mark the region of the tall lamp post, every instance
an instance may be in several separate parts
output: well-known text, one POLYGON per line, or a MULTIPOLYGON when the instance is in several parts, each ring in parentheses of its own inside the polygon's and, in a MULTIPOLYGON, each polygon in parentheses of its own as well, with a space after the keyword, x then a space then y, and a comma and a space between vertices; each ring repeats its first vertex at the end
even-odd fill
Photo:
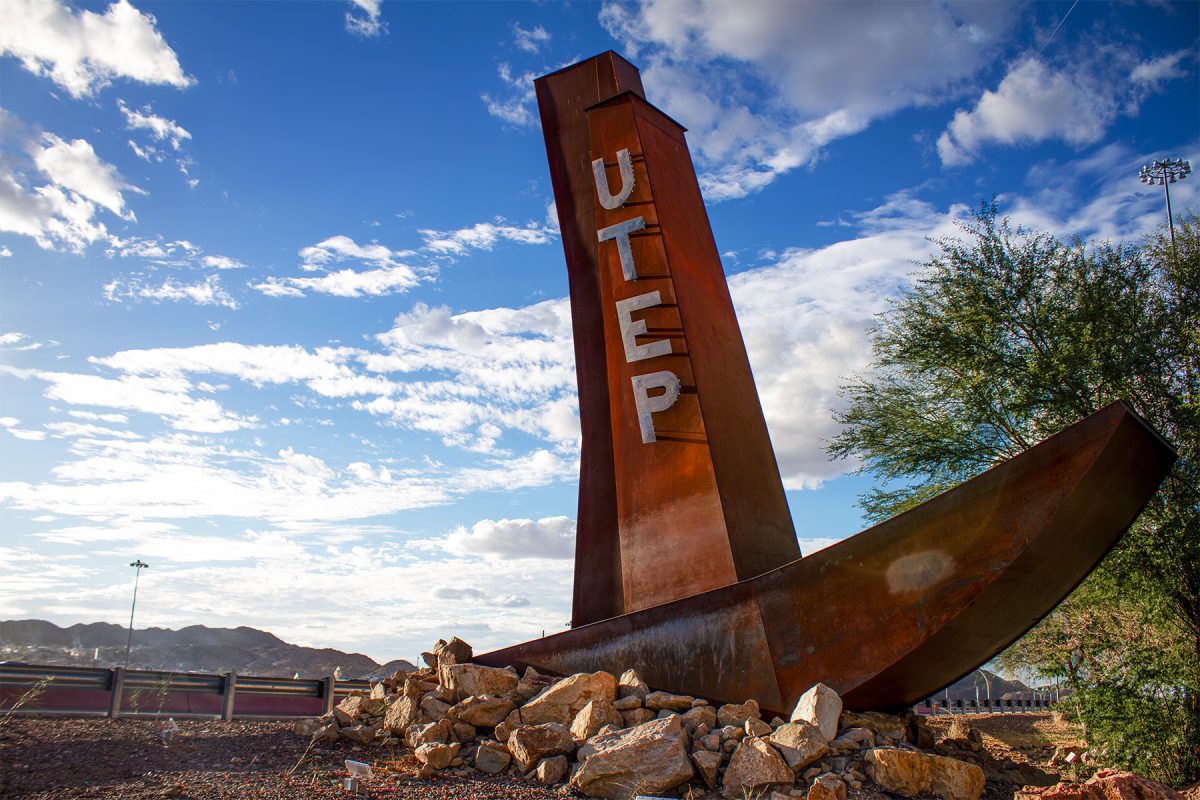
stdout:
POLYGON ((128 636, 124 664, 127 670, 129 661, 133 629, 134 612, 136 605, 136 598, 138 582, 141 569, 150 567, 147 563, 142 562, 140 558, 128 566, 135 567, 135 583, 132 602, 128 636))
POLYGON ((1191 172, 1190 162, 1182 159, 1155 161, 1150 165, 1144 166, 1139 175, 1140 181, 1149 185, 1163 185, 1165 194, 1170 234, 1173 253, 1175 249, 1175 236, 1169 191, 1169 184, 1185 179, 1191 172))

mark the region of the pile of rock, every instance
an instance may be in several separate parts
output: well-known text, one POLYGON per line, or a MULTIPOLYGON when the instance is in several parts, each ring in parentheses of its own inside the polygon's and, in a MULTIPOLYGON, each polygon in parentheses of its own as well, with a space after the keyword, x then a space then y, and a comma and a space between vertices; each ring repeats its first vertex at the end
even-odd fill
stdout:
POLYGON ((297 732, 323 739, 345 738, 360 744, 404 745, 412 749, 423 775, 514 772, 547 785, 563 782, 589 797, 620 798, 671 791, 691 782, 729 798, 845 800, 848 788, 858 789, 869 783, 904 795, 932 794, 947 800, 978 800, 986 780, 975 749, 968 748, 968 760, 917 749, 935 745, 922 717, 845 712, 835 691, 819 683, 800 699, 788 720, 777 717, 765 722, 756 701, 715 706, 705 699, 651 690, 633 669, 618 677, 606 672, 582 673, 562 678, 473 664, 470 645, 454 638, 424 656, 428 667, 397 675, 343 701, 329 716, 297 724, 297 732))

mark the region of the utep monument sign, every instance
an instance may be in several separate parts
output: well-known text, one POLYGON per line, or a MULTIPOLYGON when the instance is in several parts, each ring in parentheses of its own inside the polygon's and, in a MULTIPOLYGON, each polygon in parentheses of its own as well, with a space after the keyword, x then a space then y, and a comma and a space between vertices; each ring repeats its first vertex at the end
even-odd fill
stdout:
POLYGON ((535 81, 569 276, 583 438, 571 630, 476 657, 480 663, 526 665, 554 673, 636 667, 650 686, 727 702, 755 698, 765 710, 789 711, 803 691, 820 680, 839 691, 850 708, 905 706, 966 674, 1018 637, 1057 604, 1098 562, 1148 501, 1174 460, 1173 449, 1121 402, 1113 404, 1024 453, 927 503, 806 558, 801 557, 749 364, 681 126, 646 101, 637 69, 610 51, 535 81))

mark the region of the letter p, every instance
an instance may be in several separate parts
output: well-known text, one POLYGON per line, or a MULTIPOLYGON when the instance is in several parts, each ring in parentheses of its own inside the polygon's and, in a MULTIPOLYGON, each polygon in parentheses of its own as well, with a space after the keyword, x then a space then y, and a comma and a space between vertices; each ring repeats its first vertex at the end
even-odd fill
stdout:
POLYGON ((680 392, 680 380, 672 371, 661 371, 632 377, 633 394, 643 443, 652 443, 656 441, 652 417, 652 413, 666 410, 676 402, 680 392), (664 390, 663 394, 652 397, 648 393, 655 388, 660 388, 664 390))

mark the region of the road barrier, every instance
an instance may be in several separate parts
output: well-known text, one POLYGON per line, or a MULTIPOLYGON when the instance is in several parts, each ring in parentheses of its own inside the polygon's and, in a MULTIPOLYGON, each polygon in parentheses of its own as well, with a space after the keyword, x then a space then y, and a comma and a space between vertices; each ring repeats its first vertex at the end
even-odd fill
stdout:
POLYGON ((1008 699, 954 700, 930 698, 913 708, 918 713, 929 715, 943 714, 986 713, 1010 713, 1049 712, 1055 704, 1054 700, 1040 698, 1034 699, 1008 699))
POLYGON ((77 715, 202 717, 226 719, 318 716, 333 709, 334 704, 356 690, 370 690, 369 680, 310 679, 198 673, 19 664, 0 664, 0 713, 11 713, 77 715))

